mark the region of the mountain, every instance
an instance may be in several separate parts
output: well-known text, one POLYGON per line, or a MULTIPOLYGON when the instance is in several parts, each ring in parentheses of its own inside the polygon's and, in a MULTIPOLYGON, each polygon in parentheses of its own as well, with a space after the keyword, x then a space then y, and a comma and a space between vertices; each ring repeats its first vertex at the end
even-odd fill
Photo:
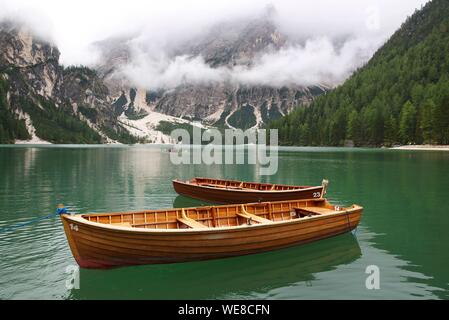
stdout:
POLYGON ((0 30, 0 143, 13 143, 17 140, 29 140, 33 142, 72 143, 102 143, 116 141, 127 143, 133 143, 137 141, 117 120, 112 108, 108 89, 94 71, 83 67, 74 67, 64 68, 59 63, 59 50, 49 43, 33 36, 25 26, 10 22, 1 22, 0 30))
MULTIPOLYGON (((277 87, 258 85, 245 85, 228 80, 192 84, 188 81, 171 88, 165 87, 149 90, 138 86, 121 71, 135 59, 135 44, 140 35, 123 36, 109 39, 93 44, 102 54, 101 63, 92 67, 76 66, 64 66, 59 63, 60 52, 52 43, 33 34, 26 26, 16 22, 0 22, 0 143, 127 143, 149 142, 164 143, 171 142, 170 129, 199 127, 238 128, 245 129, 262 126, 272 120, 286 115, 300 105, 308 105, 316 97, 330 90, 331 85, 319 83, 306 87, 300 86, 277 87)), ((294 42, 279 31, 273 18, 275 11, 271 8, 259 17, 229 21, 216 24, 206 31, 187 41, 175 41, 166 53, 169 59, 201 60, 211 69, 251 68, 263 54, 278 52, 294 42)), ((147 39, 143 46, 152 46, 151 39, 147 39)))
MULTIPOLYGON (((95 43, 95 47, 102 53, 101 63, 96 68, 112 92, 116 92, 118 104, 131 120, 145 116, 150 110, 217 127, 245 129, 258 126, 285 115, 301 104, 309 104, 315 97, 328 91, 332 86, 320 83, 307 87, 303 86, 275 87, 266 86, 244 85, 227 81, 217 83, 193 84, 185 83, 172 88, 162 88, 158 90, 147 90, 133 86, 132 79, 128 79, 121 71, 123 67, 132 62, 134 53, 135 40, 139 35, 127 37, 114 38, 95 43), (140 103, 133 103, 133 96, 141 96, 140 103)), ((251 19, 243 19, 219 23, 211 27, 208 31, 168 49, 169 60, 187 56, 189 60, 201 57, 208 66, 215 68, 251 67, 259 56, 265 53, 278 51, 291 41, 279 31, 273 20, 274 9, 270 8, 262 16, 251 19)))
POLYGON ((433 0, 414 13, 389 40, 381 47, 367 64, 358 70, 341 86, 314 101, 308 108, 298 109, 286 116, 269 124, 270 129, 279 129, 280 143, 286 145, 321 145, 338 146, 342 145, 375 146, 414 143, 449 144, 449 0, 433 0))

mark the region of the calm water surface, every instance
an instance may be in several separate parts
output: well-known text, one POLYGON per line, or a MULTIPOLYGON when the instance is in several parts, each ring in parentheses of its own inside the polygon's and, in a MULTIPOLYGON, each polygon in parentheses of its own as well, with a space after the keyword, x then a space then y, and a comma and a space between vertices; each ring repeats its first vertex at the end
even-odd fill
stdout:
POLYGON ((355 203, 365 206, 361 224, 355 235, 349 234, 302 246, 255 255, 202 262, 132 267, 109 270, 80 270, 80 289, 66 289, 67 266, 76 264, 68 247, 61 222, 54 218, 12 231, 0 232, 0 299, 34 298, 65 299, 112 299, 116 298, 149 299, 213 299, 217 298, 292 299, 339 299, 344 298, 367 299, 381 298, 388 299, 449 299, 449 205, 447 196, 449 188, 449 153, 435 152, 314 148, 293 148, 280 151, 278 174, 268 177, 258 177, 255 165, 171 165, 168 153, 157 146, 115 147, 86 147, 74 146, 28 147, 0 147, 0 228, 54 212, 56 203, 64 202, 72 211, 80 213, 194 206, 202 203, 178 196, 172 189, 171 180, 177 178, 185 179, 201 176, 291 184, 320 184, 323 177, 331 180, 328 196, 332 201, 344 205, 355 203), (380 267, 380 290, 367 290, 365 269, 369 264, 380 267))

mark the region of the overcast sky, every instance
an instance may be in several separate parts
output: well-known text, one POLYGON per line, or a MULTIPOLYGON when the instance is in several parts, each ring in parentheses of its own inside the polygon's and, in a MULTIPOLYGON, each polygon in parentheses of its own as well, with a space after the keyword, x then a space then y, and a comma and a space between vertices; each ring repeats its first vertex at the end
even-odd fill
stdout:
MULTIPOLYGON (((416 8, 420 8, 428 0, 315 0, 311 1, 293 0, 165 0, 157 1, 119 0, 0 0, 0 18, 22 19, 29 23, 36 33, 51 39, 61 50, 61 61, 65 64, 89 64, 93 57, 89 44, 108 37, 133 32, 146 33, 145 39, 182 39, 202 30, 212 23, 227 19, 260 15, 268 4, 272 4, 277 10, 277 19, 280 29, 288 35, 305 37, 310 40, 308 45, 300 48, 287 48, 280 56, 270 57, 262 57, 258 66, 252 70, 242 70, 247 73, 226 75, 248 83, 271 71, 270 80, 280 68, 292 69, 289 72, 312 73, 311 81, 316 81, 315 76, 324 70, 314 70, 313 64, 324 58, 324 65, 328 67, 339 63, 336 77, 346 77, 349 69, 356 67, 353 56, 363 51, 365 55, 371 55, 401 24, 416 8), (334 52, 330 42, 337 37, 351 37, 351 42, 346 44, 345 52, 334 52), (291 63, 299 59, 307 62, 291 68, 291 63), (278 64, 271 70, 265 70, 264 65, 268 67, 274 62, 278 64), (317 52, 322 55, 316 59, 317 52)), ((131 73, 142 66, 136 65, 129 69, 131 73)), ((303 79, 293 79, 293 81, 306 81, 303 79)))

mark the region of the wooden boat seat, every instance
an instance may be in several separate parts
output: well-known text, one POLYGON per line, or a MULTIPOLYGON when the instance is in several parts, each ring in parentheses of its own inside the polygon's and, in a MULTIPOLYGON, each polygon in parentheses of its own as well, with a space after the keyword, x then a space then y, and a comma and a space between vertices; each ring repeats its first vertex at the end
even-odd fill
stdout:
POLYGON ((243 218, 252 220, 262 224, 263 223, 272 223, 272 221, 268 219, 252 214, 246 211, 246 210, 242 204, 241 209, 242 207, 242 211, 241 213, 237 213, 236 215, 243 218))
POLYGON ((310 215, 321 215, 335 213, 340 212, 338 211, 326 208, 320 207, 302 207, 300 208, 293 208, 296 212, 297 214, 310 215))
POLYGON ((207 226, 206 226, 201 223, 189 218, 177 218, 177 221, 182 223, 186 225, 191 228, 196 229, 207 228, 207 226))
POLYGON ((237 216, 248 219, 250 219, 259 223, 272 223, 272 221, 256 215, 251 214, 237 213, 237 216))
POLYGON ((182 208, 181 215, 183 217, 179 218, 178 216, 177 221, 182 223, 186 225, 191 228, 195 229, 208 228, 208 227, 197 221, 186 216, 184 208, 183 210, 182 208))
POLYGON ((207 184, 199 184, 197 185, 204 186, 213 188, 226 189, 241 190, 244 188, 237 186, 227 186, 223 185, 209 184, 205 183, 207 184))

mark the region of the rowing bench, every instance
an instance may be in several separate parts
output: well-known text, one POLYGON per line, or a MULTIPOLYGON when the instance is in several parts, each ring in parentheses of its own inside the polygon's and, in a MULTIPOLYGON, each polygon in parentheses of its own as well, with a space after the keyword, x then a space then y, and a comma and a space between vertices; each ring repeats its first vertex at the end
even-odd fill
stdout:
POLYGON ((186 225, 191 228, 196 229, 203 228, 207 228, 207 226, 206 226, 201 223, 189 218, 185 219, 186 218, 177 218, 177 221, 182 223, 186 225))
POLYGON ((298 217, 315 216, 323 215, 327 214, 341 212, 339 211, 338 211, 326 208, 318 207, 300 207, 298 208, 293 208, 298 217))
POLYGON ((177 221, 182 223, 186 225, 191 228, 195 229, 208 228, 208 227, 197 221, 186 216, 184 209, 182 209, 181 214, 182 217, 180 219, 178 216, 177 221))
POLYGON ((238 213, 236 213, 237 216, 248 219, 249 220, 255 221, 261 224, 266 223, 272 223, 272 221, 268 219, 252 214, 246 211, 244 205, 241 205, 242 212, 238 213))

